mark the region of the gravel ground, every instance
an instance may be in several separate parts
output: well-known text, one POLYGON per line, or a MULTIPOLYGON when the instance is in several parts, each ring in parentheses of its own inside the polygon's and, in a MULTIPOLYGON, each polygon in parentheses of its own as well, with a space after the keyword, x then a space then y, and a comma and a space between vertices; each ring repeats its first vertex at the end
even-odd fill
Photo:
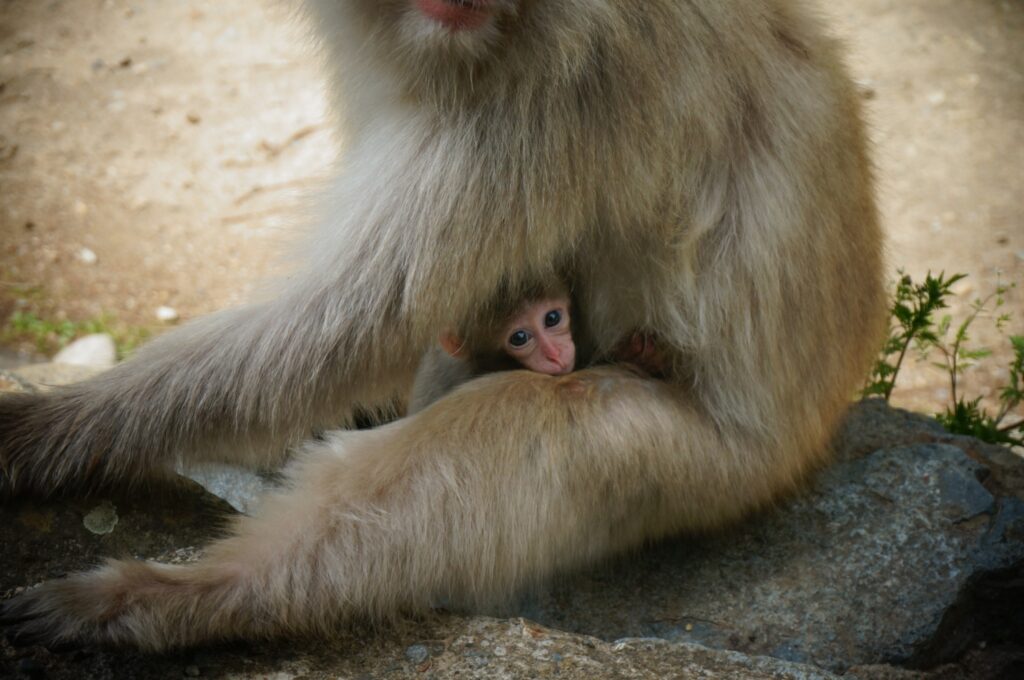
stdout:
MULTIPOLYGON (((107 315, 123 324, 159 329, 157 309, 166 305, 184 320, 252 297, 260 280, 280 271, 291 233, 302 221, 302 195, 315 189, 333 162, 335 143, 326 124, 322 85, 305 36, 281 4, 267 1, 178 2, 93 0, 0 0, 0 322, 20 308, 43 318, 83 320, 107 315)), ((1024 281, 1024 3, 1010 0, 853 0, 827 6, 828 17, 851 46, 851 69, 864 88, 875 144, 891 264, 920 277, 926 270, 970 273, 960 288, 967 300, 990 293, 999 281, 1024 281)), ((924 365, 908 367, 894 401, 925 411, 935 410, 948 391, 944 375, 924 365)), ((1006 377, 1004 349, 967 379, 973 390, 988 394, 1006 377)), ((1024 333, 1024 289, 1007 296, 1012 331, 1024 333)), ((999 341, 988 325, 979 324, 975 337, 982 343, 999 341)), ((8 350, 25 347, 8 338, 8 350)))

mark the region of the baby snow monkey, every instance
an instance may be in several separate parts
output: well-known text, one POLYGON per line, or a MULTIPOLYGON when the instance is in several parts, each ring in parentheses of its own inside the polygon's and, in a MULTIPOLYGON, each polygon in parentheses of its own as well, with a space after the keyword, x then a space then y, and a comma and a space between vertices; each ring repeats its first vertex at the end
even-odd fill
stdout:
POLYGON ((422 362, 416 376, 408 408, 410 414, 418 412, 469 379, 488 372, 521 368, 549 375, 565 375, 575 368, 576 349, 571 330, 571 299, 566 287, 560 284, 542 288, 539 294, 531 296, 497 321, 483 324, 483 331, 461 335, 447 331, 440 336, 439 347, 428 352, 422 362))

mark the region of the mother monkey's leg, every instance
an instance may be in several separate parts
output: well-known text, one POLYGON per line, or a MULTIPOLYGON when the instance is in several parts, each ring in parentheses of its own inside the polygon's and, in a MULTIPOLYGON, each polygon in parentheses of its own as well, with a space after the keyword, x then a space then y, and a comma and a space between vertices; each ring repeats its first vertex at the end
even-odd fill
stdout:
POLYGON ((417 415, 372 432, 338 433, 326 443, 315 445, 296 461, 291 489, 271 497, 256 518, 240 518, 232 536, 213 544, 199 563, 185 567, 136 562, 111 562, 96 571, 45 584, 6 605, 3 618, 21 620, 19 632, 49 641, 65 639, 101 640, 158 649, 216 639, 330 631, 351 619, 378 619, 425 610, 438 601, 475 610, 499 602, 556 571, 572 568, 678 530, 712 526, 757 506, 800 477, 815 457, 757 448, 717 431, 671 386, 619 368, 598 368, 559 378, 523 372, 492 375, 470 384, 417 415))

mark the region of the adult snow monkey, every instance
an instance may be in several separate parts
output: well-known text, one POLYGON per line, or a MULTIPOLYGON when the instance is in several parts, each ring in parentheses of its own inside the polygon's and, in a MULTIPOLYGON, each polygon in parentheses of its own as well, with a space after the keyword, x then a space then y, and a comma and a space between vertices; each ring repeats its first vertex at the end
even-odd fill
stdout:
POLYGON ((639 330, 653 334, 668 366, 662 379, 610 364, 553 377, 521 370, 482 376, 414 416, 371 431, 336 432, 298 453, 289 485, 188 567, 123 560, 31 590, 5 606, 3 615, 23 633, 51 640, 79 638, 161 649, 214 639, 328 632, 347 621, 385 619, 437 604, 473 610, 492 607, 534 582, 672 533, 721 526, 787 492, 827 457, 827 441, 879 344, 884 318, 879 232, 858 101, 833 42, 797 0, 306 0, 305 8, 320 33, 348 156, 326 198, 308 265, 273 301, 217 314, 158 339, 135 359, 87 382, 48 394, 11 396, 0 402, 0 448, 7 484, 16 492, 129 482, 172 465, 177 456, 270 464, 314 429, 336 424, 355 407, 372 407, 407 391, 416 365, 440 328, 463 328, 494 295, 514 297, 522 284, 567 272, 581 311, 579 367, 608 354, 639 330))

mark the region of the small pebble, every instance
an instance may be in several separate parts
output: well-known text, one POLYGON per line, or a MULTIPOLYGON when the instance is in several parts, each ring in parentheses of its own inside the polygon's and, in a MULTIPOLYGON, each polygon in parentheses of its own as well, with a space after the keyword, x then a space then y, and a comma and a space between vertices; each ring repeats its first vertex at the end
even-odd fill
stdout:
POLYGON ((99 368, 108 368, 116 364, 116 345, 114 339, 108 334, 101 333, 88 335, 78 339, 68 345, 55 355, 52 362, 83 366, 93 366, 99 368))
POLYGON ((84 247, 78 252, 78 259, 82 262, 89 265, 95 264, 98 260, 98 257, 95 252, 88 248, 84 247))
POLYGON ((199 668, 195 665, 188 665, 184 670, 184 674, 188 677, 199 677, 201 673, 199 668))
POLYGON ((177 311, 173 308, 168 306, 161 306, 156 309, 155 315, 159 321, 166 322, 172 322, 178 320, 179 316, 177 311))
POLYGON ((83 517, 83 525, 92 533, 98 535, 104 535, 113 532, 119 520, 116 510, 113 504, 108 501, 103 501, 83 517))
POLYGON ((429 650, 423 645, 416 644, 408 647, 405 651, 405 655, 408 660, 415 664, 421 664, 429 658, 429 650))

